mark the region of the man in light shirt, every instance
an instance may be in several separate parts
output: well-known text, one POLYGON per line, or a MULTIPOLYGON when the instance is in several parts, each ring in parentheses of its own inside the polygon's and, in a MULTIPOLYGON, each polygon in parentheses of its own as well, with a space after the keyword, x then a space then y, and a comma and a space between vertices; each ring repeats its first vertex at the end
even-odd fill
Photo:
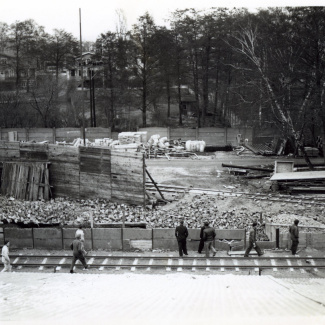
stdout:
POLYGON ((6 240, 2 249, 2 261, 4 265, 4 269, 0 272, 11 272, 11 268, 9 254, 9 250, 10 242, 7 240, 6 240))
POLYGON ((77 237, 80 236, 80 238, 82 245, 82 250, 84 257, 85 255, 86 257, 87 253, 84 247, 84 231, 82 229, 82 225, 79 225, 79 227, 76 231, 75 236, 75 238, 79 238, 77 237))

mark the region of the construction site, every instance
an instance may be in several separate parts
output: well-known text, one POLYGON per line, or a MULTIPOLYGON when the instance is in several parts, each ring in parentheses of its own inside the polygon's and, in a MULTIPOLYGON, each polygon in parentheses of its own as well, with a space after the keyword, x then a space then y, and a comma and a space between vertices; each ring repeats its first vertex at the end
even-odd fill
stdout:
POLYGON ((65 249, 65 239, 63 229, 76 227, 81 224, 90 231, 95 239, 89 239, 87 249, 150 250, 154 249, 177 250, 177 244, 173 239, 173 230, 182 218, 193 232, 193 241, 198 239, 197 233, 204 220, 208 220, 219 232, 216 245, 228 251, 233 246, 243 250, 246 246, 246 233, 254 220, 258 220, 258 239, 264 248, 287 248, 291 245, 287 229, 294 219, 299 218, 301 230, 301 247, 324 248, 325 243, 322 239, 325 229, 325 193, 323 164, 316 148, 307 149, 315 165, 315 171, 308 171, 302 158, 280 155, 281 141, 276 148, 266 144, 254 145, 248 136, 253 134, 246 129, 244 134, 237 133, 244 130, 186 130, 172 131, 165 128, 166 133, 158 134, 157 129, 118 133, 112 140, 109 129, 88 129, 87 138, 80 138, 81 130, 48 130, 48 135, 42 130, 42 141, 38 140, 36 130, 10 130, 1 132, 0 153, 1 161, 1 202, 2 240, 9 239, 16 248, 65 249), (96 242, 96 228, 117 229, 113 231, 129 228, 147 230, 147 235, 142 239, 143 233, 129 236, 117 234, 113 236, 116 240, 96 242), (38 230, 41 237, 52 239, 45 241, 35 241, 33 237, 38 230), (161 238, 153 233, 156 229, 163 229, 161 238), (22 241, 22 235, 29 239, 22 241), (153 238, 162 240, 154 242, 153 238))
POLYGON ((83 140, 81 130, 69 130, 65 136, 59 137, 59 130, 51 130, 52 137, 44 140, 33 138, 30 131, 24 140, 18 139, 27 133, 9 130, 7 139, 3 129, 0 144, 1 174, 0 216, 2 221, 0 236, 2 242, 10 241, 10 258, 13 272, 1 275, 1 297, 5 306, 0 313, 1 322, 63 323, 77 321, 81 323, 96 320, 103 323, 108 316, 111 323, 122 324, 134 320, 134 324, 151 324, 154 317, 172 324, 185 320, 187 324, 197 324, 215 318, 233 324, 237 323, 292 324, 298 321, 313 321, 316 325, 324 320, 324 294, 325 260, 324 256, 325 208, 323 158, 316 154, 316 149, 309 150, 315 170, 308 170, 303 158, 275 153, 275 147, 268 144, 256 145, 239 135, 232 137, 223 132, 222 141, 213 144, 208 138, 171 138, 169 133, 159 135, 156 129, 151 132, 142 131, 117 134, 113 140, 106 131, 89 135, 96 130, 88 130, 88 137, 83 140), (85 233, 84 245, 88 267, 87 272, 83 271, 79 262, 74 267, 74 275, 68 274, 71 262, 70 246, 80 225, 85 233), (216 256, 210 257, 197 253, 203 221, 208 221, 217 233, 213 244, 217 250, 216 256), (183 219, 189 234, 187 240, 188 256, 180 257, 174 229, 183 219), (261 258, 252 250, 249 258, 244 258, 249 232, 254 221, 258 222, 257 231, 257 245, 265 252, 261 258), (295 256, 290 256, 291 240, 287 229, 296 218, 300 220, 299 250, 295 256))

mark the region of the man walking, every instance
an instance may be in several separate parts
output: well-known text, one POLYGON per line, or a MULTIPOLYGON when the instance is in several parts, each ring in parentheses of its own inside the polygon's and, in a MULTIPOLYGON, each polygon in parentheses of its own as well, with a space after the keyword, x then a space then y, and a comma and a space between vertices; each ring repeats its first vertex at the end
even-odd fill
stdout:
POLYGON ((186 244, 186 239, 188 236, 188 231, 186 226, 184 226, 184 220, 180 221, 180 225, 176 227, 175 234, 176 237, 178 242, 179 252, 179 256, 183 256, 183 253, 188 256, 186 244))
POLYGON ((299 242, 299 230, 298 225, 299 221, 297 218, 295 221, 294 219, 294 224, 289 227, 289 231, 292 242, 292 245, 290 250, 292 251, 292 255, 294 255, 297 253, 297 249, 299 242))
POLYGON ((204 229, 206 228, 204 223, 202 227, 201 226, 200 235, 200 240, 198 249, 198 253, 201 254, 204 247, 204 229))
POLYGON ((216 251, 213 245, 213 240, 214 240, 216 236, 215 229, 209 226, 209 222, 207 221, 206 220, 204 224, 205 228, 203 231, 204 244, 205 248, 206 255, 207 259, 211 250, 213 251, 213 256, 217 255, 216 254, 216 251))
POLYGON ((253 226, 249 233, 249 245, 246 250, 245 253, 244 257, 249 257, 249 254, 252 248, 254 248, 259 256, 264 255, 264 254, 261 250, 259 246, 256 244, 257 222, 253 222, 252 226, 253 226))
POLYGON ((7 239, 4 243, 4 246, 2 248, 2 261, 4 265, 4 269, 0 272, 11 272, 11 268, 9 254, 9 249, 10 243, 7 239))
POLYGON ((70 246, 70 247, 73 251, 73 258, 72 263, 70 269, 70 273, 74 273, 73 269, 77 260, 81 260, 79 261, 83 264, 84 268, 83 270, 88 270, 89 267, 85 259, 83 252, 83 244, 81 240, 81 236, 79 233, 76 238, 72 243, 70 246))

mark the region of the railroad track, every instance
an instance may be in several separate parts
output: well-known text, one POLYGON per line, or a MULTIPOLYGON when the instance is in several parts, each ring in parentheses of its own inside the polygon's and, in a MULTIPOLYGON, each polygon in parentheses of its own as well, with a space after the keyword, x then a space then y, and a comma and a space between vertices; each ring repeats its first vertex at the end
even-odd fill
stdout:
MULTIPOLYGON (((292 272, 299 271, 304 274, 308 270, 316 272, 325 272, 325 257, 297 257, 287 256, 275 257, 277 256, 258 257, 253 255, 249 258, 230 256, 221 256, 207 258, 202 256, 187 256, 182 258, 173 256, 147 256, 106 255, 97 255, 93 254, 86 257, 90 270, 101 271, 112 269, 117 270, 128 270, 132 271, 141 270, 152 271, 156 270, 175 271, 181 271, 185 270, 198 271, 200 270, 225 272, 227 270, 237 271, 250 270, 257 272, 261 275, 263 270, 271 270, 275 272, 279 270, 289 270, 292 272)), ((51 268, 56 272, 65 269, 68 271, 70 267, 72 256, 67 254, 65 255, 24 255, 20 254, 18 255, 11 255, 11 259, 14 270, 27 271, 31 269, 39 271, 43 271, 51 268)), ((82 268, 82 265, 77 263, 76 268, 82 268)))
MULTIPOLYGON (((179 186, 167 185, 161 184, 157 184, 161 192, 172 193, 181 193, 206 194, 224 196, 231 196, 236 197, 245 196, 245 198, 256 200, 264 200, 283 203, 291 203, 296 204, 300 203, 317 205, 321 206, 325 206, 325 196, 316 196, 294 195, 276 194, 272 194, 254 193, 254 194, 242 192, 216 190, 212 189, 195 188, 191 188, 179 186)), ((151 192, 156 190, 155 186, 150 182, 146 182, 146 189, 151 192)))

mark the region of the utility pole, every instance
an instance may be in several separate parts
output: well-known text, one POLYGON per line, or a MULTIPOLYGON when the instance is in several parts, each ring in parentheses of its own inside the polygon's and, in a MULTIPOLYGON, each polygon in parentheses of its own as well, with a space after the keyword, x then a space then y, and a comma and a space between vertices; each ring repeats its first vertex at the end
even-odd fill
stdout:
POLYGON ((81 73, 81 77, 82 99, 82 130, 83 136, 84 146, 86 146, 85 129, 85 117, 84 98, 84 81, 83 68, 82 49, 82 38, 81 19, 81 8, 79 8, 79 14, 80 32, 80 55, 81 73))

